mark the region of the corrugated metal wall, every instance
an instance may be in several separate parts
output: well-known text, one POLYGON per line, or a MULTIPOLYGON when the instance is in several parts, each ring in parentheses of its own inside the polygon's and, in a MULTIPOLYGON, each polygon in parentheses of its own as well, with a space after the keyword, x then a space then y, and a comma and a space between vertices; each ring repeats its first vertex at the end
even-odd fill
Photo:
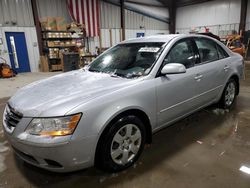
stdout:
POLYGON ((35 27, 0 27, 0 36, 2 36, 4 49, 4 53, 0 55, 1 56, 5 59, 6 59, 9 64, 10 64, 10 61, 8 51, 7 44, 5 36, 5 32, 24 32, 25 35, 27 48, 31 72, 38 72, 39 70, 39 59, 40 59, 39 55, 39 51, 37 43, 37 36, 35 27))
POLYGON ((216 34, 223 35, 234 30, 238 31, 240 19, 240 13, 241 1, 237 0, 215 0, 217 1, 212 1, 204 3, 194 5, 190 6, 181 7, 177 9, 176 27, 178 32, 183 33, 189 33, 190 29, 196 27, 199 31, 204 31, 204 26, 209 26, 210 30, 216 34))
POLYGON ((51 16, 49 17, 64 17, 67 22, 71 22, 71 19, 69 15, 67 7, 66 0, 37 0, 38 13, 40 18, 51 16))
MULTIPOLYGON (((126 29, 140 29, 140 26, 147 29, 154 30, 154 29, 159 30, 168 30, 168 26, 169 25, 164 22, 160 21, 129 10, 125 10, 125 23, 126 29)), ((120 28, 121 23, 120 16, 120 7, 112 4, 101 1, 100 8, 101 14, 101 28, 104 29, 111 29, 120 28)))
POLYGON ((121 26, 120 13, 120 9, 119 7, 112 4, 101 1, 100 4, 100 27, 103 29, 109 29, 114 28, 112 29, 120 28, 121 26))
POLYGON ((0 0, 0 24, 3 26, 18 26, 23 27, 30 26, 34 26, 34 21, 33 17, 32 8, 30 0, 0 0))
MULTIPOLYGON (((101 25, 102 47, 109 47, 114 45, 120 42, 121 40, 121 32, 120 7, 106 2, 101 1, 100 7, 101 15, 100 13, 101 25)), ((129 10, 125 10, 125 38, 127 39, 136 37, 136 33, 140 32, 144 32, 146 37, 147 36, 157 34, 165 34, 169 33, 168 26, 168 24, 166 23, 138 13, 129 10)), ((95 47, 93 46, 93 44, 91 48, 95 47)))
MULTIPOLYGON (((106 2, 100 1, 100 25, 102 41, 102 47, 110 47, 110 45, 114 45, 120 42, 120 30, 121 26, 120 13, 120 7, 106 2), (110 28, 111 30, 111 35, 112 39, 110 41, 110 28)), ((129 10, 125 10, 126 39, 136 37, 136 32, 145 32, 146 35, 150 35, 160 33, 168 33, 168 24, 164 22, 145 16, 129 10)), ((71 20, 66 5, 66 0, 41 0, 37 1, 39 17, 44 17, 51 16, 55 17, 60 16, 65 18, 69 23, 71 20)), ((99 46, 99 38, 90 38, 89 43, 90 51, 94 52, 96 46, 99 46)))
POLYGON ((247 12, 246 21, 246 30, 250 30, 250 0, 248 0, 247 12))
MULTIPOLYGON (((33 72, 38 71, 39 59, 39 55, 38 46, 36 46, 37 40, 37 36, 34 24, 31 2, 30 0, 0 0, 0 37, 2 36, 3 39, 5 52, 2 56, 9 61, 9 55, 7 49, 7 45, 5 37, 5 32, 17 31, 25 33, 31 70, 33 72)), ((121 41, 120 24, 120 7, 101 1, 100 4, 100 10, 102 47, 109 47, 118 43, 121 41)), ((164 22, 145 16, 129 10, 125 10, 125 19, 126 29, 125 31, 126 39, 136 37, 136 32, 144 32, 146 36, 154 34, 163 33, 168 33, 168 24, 164 22)), ((66 0, 37 0, 38 12, 40 18, 49 16, 56 17, 60 16, 65 18, 67 22, 72 22, 68 12, 66 4, 66 0)), ((94 52, 96 46, 99 46, 99 37, 89 38, 89 43, 90 51, 94 52)))
POLYGON ((127 29, 139 29, 140 27, 151 30, 168 30, 168 24, 164 22, 160 21, 157 20, 143 15, 129 10, 125 10, 125 24, 127 29))
MULTIPOLYGON (((107 48, 114 45, 119 44, 117 43, 121 42, 121 29, 101 29, 102 43, 102 47, 107 48), (112 40, 111 38, 112 36, 112 40)), ((141 33, 141 32, 145 33, 145 36, 147 36, 161 34, 168 34, 169 32, 168 30, 164 30, 148 29, 126 29, 125 32, 125 38, 128 39, 134 38, 136 37, 136 33, 141 33)), ((98 46, 98 43, 95 43, 95 46, 98 46)))
POLYGON ((0 0, 0 38, 2 38, 3 42, 3 47, 4 51, 1 55, 1 57, 5 58, 10 65, 10 62, 8 50, 5 36, 5 32, 24 32, 25 34, 27 48, 31 71, 35 72, 39 71, 39 52, 37 44, 37 39, 36 28, 35 30, 33 15, 31 1, 29 0, 0 0))

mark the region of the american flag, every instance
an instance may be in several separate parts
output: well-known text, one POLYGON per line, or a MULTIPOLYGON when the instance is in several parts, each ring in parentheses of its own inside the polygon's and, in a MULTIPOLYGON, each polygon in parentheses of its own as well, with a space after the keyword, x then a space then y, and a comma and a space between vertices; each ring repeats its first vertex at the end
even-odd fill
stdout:
POLYGON ((86 36, 88 37, 92 37, 99 36, 99 0, 68 0, 68 6, 69 12, 73 20, 77 22, 77 23, 84 24, 86 29, 86 36))

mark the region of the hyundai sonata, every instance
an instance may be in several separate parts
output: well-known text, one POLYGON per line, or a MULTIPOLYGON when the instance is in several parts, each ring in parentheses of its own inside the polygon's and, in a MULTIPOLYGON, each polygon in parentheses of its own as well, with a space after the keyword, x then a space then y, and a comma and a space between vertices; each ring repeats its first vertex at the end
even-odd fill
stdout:
POLYGON ((97 58, 87 67, 79 70, 61 74, 50 78, 35 82, 20 89, 15 95, 11 97, 6 106, 3 117, 3 125, 5 134, 17 155, 27 162, 39 167, 58 172, 67 172, 89 167, 94 165, 108 171, 120 171, 129 167, 138 159, 146 143, 151 143, 153 133, 209 105, 216 103, 223 108, 231 108, 239 91, 239 81, 242 75, 243 65, 243 60, 241 56, 232 52, 218 41, 209 37, 196 35, 161 35, 128 40, 120 43, 105 52, 97 58))

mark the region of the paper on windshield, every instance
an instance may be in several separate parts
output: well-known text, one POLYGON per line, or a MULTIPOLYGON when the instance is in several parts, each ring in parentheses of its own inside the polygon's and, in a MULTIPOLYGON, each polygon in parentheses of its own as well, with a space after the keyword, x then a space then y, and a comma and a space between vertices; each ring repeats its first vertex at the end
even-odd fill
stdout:
POLYGON ((158 47, 143 47, 139 49, 139 52, 150 52, 154 53, 158 52, 160 48, 158 47))

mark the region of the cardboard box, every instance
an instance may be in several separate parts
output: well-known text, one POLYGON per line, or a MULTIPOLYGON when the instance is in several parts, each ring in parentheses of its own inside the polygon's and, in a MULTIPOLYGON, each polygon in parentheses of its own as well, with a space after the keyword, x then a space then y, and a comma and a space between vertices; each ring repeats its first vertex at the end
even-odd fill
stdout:
POLYGON ((54 47, 55 45, 54 41, 47 41, 47 46, 50 47, 54 47))
POLYGON ((48 28, 47 18, 46 16, 46 18, 42 18, 40 19, 41 29, 44 31, 46 31, 47 26, 48 28))
POLYGON ((62 65, 60 64, 56 65, 51 65, 51 70, 54 71, 62 70, 62 65))
POLYGON ((57 17, 55 18, 56 22, 56 26, 58 31, 66 31, 67 29, 67 24, 64 18, 62 17, 57 17))
POLYGON ((45 18, 41 18, 40 21, 42 30, 46 31, 51 30, 57 30, 56 19, 52 17, 43 17, 45 18))
POLYGON ((57 30, 56 19, 53 17, 48 17, 47 20, 47 27, 51 29, 52 30, 57 30))
POLYGON ((46 56, 40 56, 40 70, 43 72, 49 72, 49 68, 48 61, 46 56))

